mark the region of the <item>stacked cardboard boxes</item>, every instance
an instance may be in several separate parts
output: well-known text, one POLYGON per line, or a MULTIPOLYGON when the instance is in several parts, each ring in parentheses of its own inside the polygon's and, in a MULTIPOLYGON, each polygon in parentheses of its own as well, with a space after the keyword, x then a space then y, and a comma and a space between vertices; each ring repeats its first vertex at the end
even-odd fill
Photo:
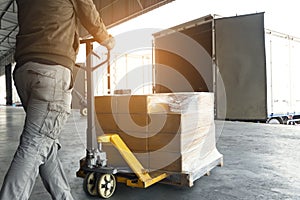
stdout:
MULTIPOLYGON (((198 170, 204 163, 203 163, 212 153, 221 156, 216 150, 215 139, 214 114, 214 101, 212 93, 202 92, 196 93, 171 93, 147 95, 124 95, 100 96, 95 98, 95 108, 100 128, 102 133, 118 133, 144 167, 149 170, 162 170, 172 172, 193 172, 198 170)), ((103 150, 107 152, 108 164, 119 168, 128 166, 117 150, 111 144, 103 144, 103 150)))

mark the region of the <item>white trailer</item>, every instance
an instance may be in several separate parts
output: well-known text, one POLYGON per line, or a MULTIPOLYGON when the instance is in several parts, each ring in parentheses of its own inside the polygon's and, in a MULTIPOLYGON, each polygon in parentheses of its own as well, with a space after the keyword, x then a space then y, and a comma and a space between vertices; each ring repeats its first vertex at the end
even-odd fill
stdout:
POLYGON ((268 123, 278 123, 293 124, 299 120, 300 116, 300 95, 299 88, 300 68, 300 38, 270 30, 266 29, 265 33, 266 49, 267 84, 268 100, 268 123))

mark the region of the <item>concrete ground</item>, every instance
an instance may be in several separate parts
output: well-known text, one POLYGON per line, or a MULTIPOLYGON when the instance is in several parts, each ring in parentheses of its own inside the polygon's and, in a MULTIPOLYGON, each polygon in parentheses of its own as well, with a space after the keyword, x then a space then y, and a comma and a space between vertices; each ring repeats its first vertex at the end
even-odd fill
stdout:
MULTIPOLYGON (((115 194, 109 199, 116 200, 124 200, 173 199, 196 200, 203 199, 207 200, 226 199, 230 200, 237 199, 285 199, 300 200, 300 126, 272 125, 237 122, 225 122, 217 121, 217 148, 224 156, 224 167, 213 169, 210 176, 205 176, 196 181, 192 188, 166 185, 160 184, 156 184, 146 189, 140 189, 127 187, 123 184, 118 184, 115 194)), ((75 176, 78 166, 78 162, 85 154, 85 141, 86 121, 86 117, 81 117, 78 111, 73 111, 62 134, 61 141, 63 148, 59 153, 69 180, 74 198, 78 200, 93 200, 98 198, 90 197, 85 194, 82 188, 82 179, 75 176)), ((23 125, 24 115, 22 108, 6 107, 0 107, 0 185, 2 185, 3 179, 11 161, 13 155, 18 144, 19 137, 23 125)), ((51 198, 43 187, 40 178, 38 178, 30 200, 50 200, 51 198)))

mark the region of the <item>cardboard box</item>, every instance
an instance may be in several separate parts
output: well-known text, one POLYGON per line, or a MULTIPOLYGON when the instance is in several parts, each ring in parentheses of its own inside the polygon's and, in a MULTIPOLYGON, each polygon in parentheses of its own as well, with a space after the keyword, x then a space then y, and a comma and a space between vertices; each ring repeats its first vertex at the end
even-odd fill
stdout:
POLYGON ((118 134, 130 150, 135 153, 144 153, 149 151, 148 148, 148 139, 147 135, 144 135, 140 133, 134 132, 127 133, 123 132, 119 132, 116 134, 118 134))
POLYGON ((112 98, 112 96, 96 96, 95 99, 95 111, 98 115, 98 113, 103 113, 110 114, 115 112, 116 110, 117 103, 116 100, 117 100, 116 98, 112 98))
MULTIPOLYGON (((216 150, 215 141, 214 114, 214 108, 213 93, 183 93, 165 94, 143 95, 120 95, 97 97, 96 105, 97 117, 101 126, 105 131, 117 133, 146 169, 153 170, 163 170, 173 172, 184 172, 192 170, 198 166, 203 165, 202 160, 206 158, 212 152, 216 150)), ((103 149, 107 154, 109 160, 108 164, 115 166, 128 166, 116 149, 111 145, 106 144, 103 149)))
POLYGON ((119 113, 114 115, 116 118, 118 127, 124 132, 140 132, 141 134, 145 134, 148 132, 148 128, 149 120, 148 115, 145 113, 140 114, 130 113, 123 113, 121 114, 119 113))
MULTIPOLYGON (((104 143, 102 146, 103 151, 105 151, 107 155, 107 162, 108 166, 110 166, 118 168, 118 169, 123 168, 129 168, 128 164, 126 162, 119 152, 112 144, 108 144, 104 143)), ((137 153, 133 153, 137 159, 145 169, 149 169, 149 153, 135 152, 137 153)))
POLYGON ((148 96, 146 95, 118 95, 120 96, 115 96, 112 98, 116 98, 117 106, 117 110, 116 108, 117 113, 122 114, 126 113, 137 114, 143 114, 147 113, 147 100, 148 96))
POLYGON ((176 153, 178 152, 183 153, 193 151, 191 150, 202 148, 205 142, 208 142, 208 140, 213 140, 210 144, 214 142, 213 138, 208 137, 211 135, 214 135, 213 128, 213 124, 210 125, 212 126, 208 126, 199 128, 182 133, 183 132, 171 133, 159 132, 159 133, 152 135, 151 133, 149 134, 148 143, 148 149, 150 152, 155 151, 173 152, 176 153))
POLYGON ((108 132, 118 131, 120 130, 117 124, 117 120, 115 116, 113 114, 109 113, 98 113, 96 114, 99 124, 100 128, 105 132, 103 133, 108 132))

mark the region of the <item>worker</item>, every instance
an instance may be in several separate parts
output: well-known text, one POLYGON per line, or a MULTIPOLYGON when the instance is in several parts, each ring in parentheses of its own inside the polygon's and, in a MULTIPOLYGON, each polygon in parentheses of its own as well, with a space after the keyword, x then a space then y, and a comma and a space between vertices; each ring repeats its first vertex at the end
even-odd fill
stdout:
POLYGON ((16 66, 14 72, 14 77, 15 85, 25 111, 26 115, 23 131, 20 138, 20 142, 4 180, 0 193, 0 200, 25 200, 29 199, 31 193, 36 179, 39 173, 45 187, 53 199, 62 200, 73 200, 67 179, 57 154, 60 147, 58 139, 61 131, 70 113, 71 105, 71 91, 73 87, 72 70, 75 64, 75 61, 79 46, 78 25, 78 20, 95 39, 95 40, 108 49, 112 49, 115 45, 115 41, 113 37, 109 35, 103 22, 98 13, 92 0, 17 0, 19 30, 16 40, 16 47, 15 54, 16 66))

